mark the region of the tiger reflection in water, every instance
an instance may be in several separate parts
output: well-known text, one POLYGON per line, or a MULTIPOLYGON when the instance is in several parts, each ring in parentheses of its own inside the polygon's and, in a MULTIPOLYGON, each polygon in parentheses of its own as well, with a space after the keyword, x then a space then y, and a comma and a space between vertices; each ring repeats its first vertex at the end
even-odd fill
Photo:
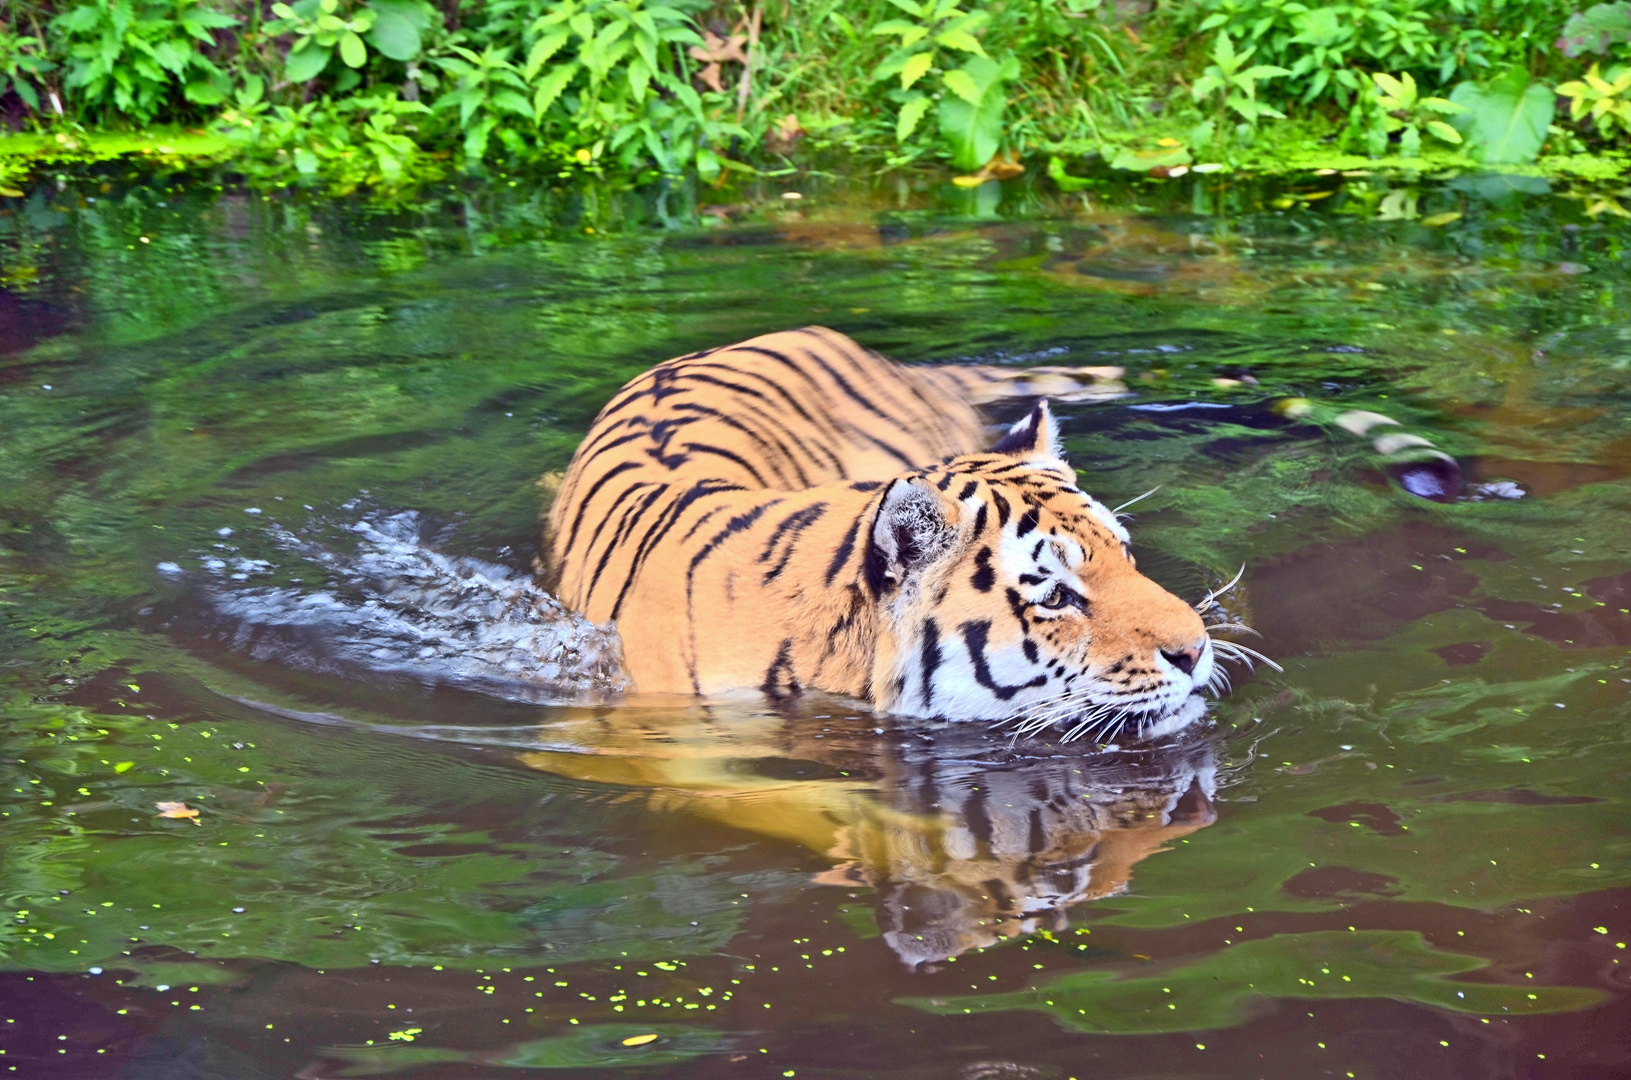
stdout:
POLYGON ((552 744, 572 743, 582 748, 523 754, 530 766, 581 781, 616 784, 642 793, 653 809, 689 813, 809 848, 835 863, 813 877, 817 884, 874 889, 882 937, 908 967, 919 968, 1007 939, 1064 927, 1070 907, 1128 891, 1136 863, 1213 821, 1218 764, 1208 739, 1092 754, 1042 741, 1014 741, 960 725, 903 721, 879 733, 875 716, 813 713, 818 701, 795 706, 797 714, 724 706, 584 711, 545 732, 552 744))

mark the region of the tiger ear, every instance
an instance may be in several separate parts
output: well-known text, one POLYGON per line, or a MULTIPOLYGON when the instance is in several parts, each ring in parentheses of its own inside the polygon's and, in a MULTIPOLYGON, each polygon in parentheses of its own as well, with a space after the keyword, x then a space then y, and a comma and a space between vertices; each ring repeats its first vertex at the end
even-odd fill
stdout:
POLYGON ((950 548, 955 533, 938 494, 921 480, 896 478, 886 487, 873 522, 864 566, 866 578, 875 595, 903 583, 950 548))
POLYGON ((1027 458, 1032 457, 1047 457, 1063 459, 1063 451, 1059 441, 1058 426, 1046 398, 1039 400, 1028 415, 1010 428, 1008 432, 991 448, 993 452, 1027 458))

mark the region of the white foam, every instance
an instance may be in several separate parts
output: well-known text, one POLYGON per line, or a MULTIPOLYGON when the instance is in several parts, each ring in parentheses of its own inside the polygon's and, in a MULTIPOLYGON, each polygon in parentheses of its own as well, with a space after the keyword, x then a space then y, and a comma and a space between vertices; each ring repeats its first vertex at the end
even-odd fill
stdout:
POLYGON ((415 512, 403 512, 357 522, 348 529, 358 540, 356 553, 342 553, 271 524, 267 531, 281 549, 322 567, 328 588, 309 592, 286 586, 238 587, 232 580, 270 573, 276 568, 267 560, 234 559, 230 576, 222 559, 206 559, 204 565, 217 581, 207 590, 215 610, 237 624, 234 642, 261 657, 299 662, 315 658, 375 671, 410 675, 428 682, 463 684, 520 700, 553 701, 617 693, 628 688, 616 631, 569 611, 528 577, 508 567, 469 557, 450 556, 425 545, 420 539, 421 521, 415 512))

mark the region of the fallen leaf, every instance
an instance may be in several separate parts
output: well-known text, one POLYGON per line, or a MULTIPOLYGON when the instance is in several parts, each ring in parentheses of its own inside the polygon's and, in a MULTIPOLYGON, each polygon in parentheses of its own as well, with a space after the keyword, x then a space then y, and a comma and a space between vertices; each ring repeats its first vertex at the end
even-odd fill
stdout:
POLYGON ((199 819, 200 811, 189 807, 183 802, 160 801, 155 804, 160 812, 157 816, 164 818, 183 819, 192 820, 195 825, 201 825, 199 819))
POLYGON ((953 177, 953 183, 960 187, 976 187, 990 180, 1009 180, 1021 175, 1025 172, 1025 166, 1016 160, 1004 157, 1000 154, 994 156, 975 173, 969 175, 953 177))
POLYGON ((621 1045, 628 1047, 640 1046, 648 1044, 658 1039, 658 1034, 653 1033, 628 1037, 622 1040, 621 1045))
POLYGON ((1449 211, 1425 217, 1421 221, 1421 225, 1432 227, 1441 226, 1457 220, 1463 216, 1460 211, 1449 211))
POLYGON ((726 62, 746 63, 747 59, 741 47, 748 39, 746 34, 733 34, 728 38, 721 38, 711 31, 704 31, 704 46, 692 46, 689 50, 690 55, 697 60, 704 61, 706 65, 698 74, 698 78, 716 92, 722 91, 722 64, 726 62))

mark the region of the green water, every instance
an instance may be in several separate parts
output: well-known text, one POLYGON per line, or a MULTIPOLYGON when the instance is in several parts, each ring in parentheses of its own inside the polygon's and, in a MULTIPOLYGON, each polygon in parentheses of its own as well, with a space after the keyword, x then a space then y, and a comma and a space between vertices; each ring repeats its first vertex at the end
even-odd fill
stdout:
POLYGON ((1607 1076, 1631 1066, 1631 247, 1631 225, 1582 217, 1578 201, 1453 184, 1421 191, 1420 214, 1462 211, 1449 225, 1374 220, 1375 195, 1351 180, 1341 195, 1282 212, 1269 193, 1179 188, 1053 202, 1019 193, 843 189, 696 217, 683 201, 493 195, 396 216, 120 184, 45 187, 0 215, 0 990, 0 1068, 21 1077, 647 1076, 704 1077, 1607 1076), (218 601, 271 581, 299 596, 331 586, 322 568, 274 544, 274 526, 340 550, 348 523, 413 510, 425 548, 527 572, 535 555, 540 473, 562 468, 598 408, 623 381, 666 357, 810 321, 831 325, 898 359, 1125 364, 1133 398, 1058 409, 1083 486, 1113 506, 1158 485, 1131 525, 1143 568, 1191 600, 1246 565, 1233 605, 1285 671, 1239 672, 1211 735, 1156 752, 1014 747, 978 732, 904 730, 845 701, 566 706, 323 660, 321 643, 232 621, 218 601), (1524 496, 1427 503, 1397 490, 1355 442, 1272 409, 1292 397, 1388 412, 1462 459, 1473 484, 1512 481, 1524 496), (185 802, 198 819, 158 817, 157 802, 185 802), (238 557, 277 564, 232 581, 238 557))

